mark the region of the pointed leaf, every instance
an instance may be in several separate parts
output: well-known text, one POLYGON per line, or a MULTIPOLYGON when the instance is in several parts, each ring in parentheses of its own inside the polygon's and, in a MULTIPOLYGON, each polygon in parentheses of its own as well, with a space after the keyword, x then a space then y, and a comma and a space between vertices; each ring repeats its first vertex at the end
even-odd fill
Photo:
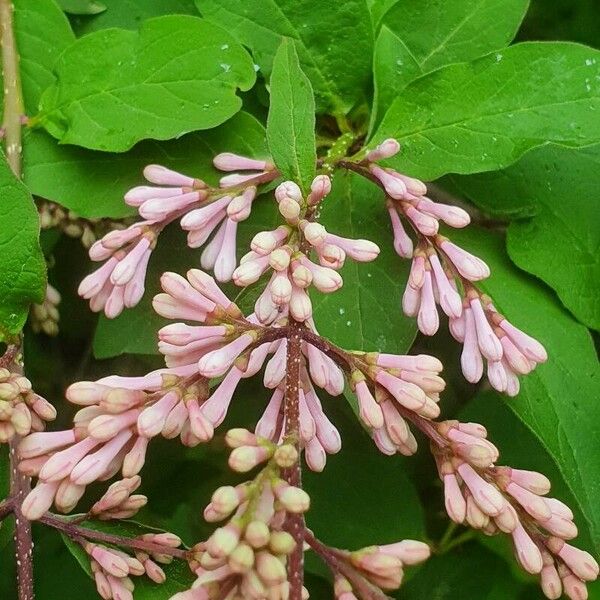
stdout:
POLYGON ((299 183, 306 194, 310 188, 310 184, 315 175, 316 163, 315 130, 315 107, 314 98, 310 82, 300 67, 293 40, 284 39, 275 57, 270 83, 271 99, 267 127, 267 137, 272 157, 283 177, 299 183))

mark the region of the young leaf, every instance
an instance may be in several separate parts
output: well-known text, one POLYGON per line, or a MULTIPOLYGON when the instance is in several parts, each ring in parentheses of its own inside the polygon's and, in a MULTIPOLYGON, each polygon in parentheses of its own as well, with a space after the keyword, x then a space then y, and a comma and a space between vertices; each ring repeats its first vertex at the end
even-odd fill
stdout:
POLYGON ((321 212, 320 222, 332 233, 353 238, 364 238, 374 241, 379 245, 381 252, 377 259, 368 263, 358 263, 348 259, 341 273, 345 283, 341 289, 331 294, 312 293, 315 322, 320 333, 346 349, 401 353, 408 350, 416 335, 415 320, 403 316, 400 303, 411 262, 400 259, 394 251, 391 230, 385 209, 383 193, 370 182, 354 174, 340 173, 335 176, 330 196, 325 199, 321 212))
POLYGON ((26 133, 24 141, 24 180, 34 195, 59 203, 85 218, 99 218, 103 217, 120 218, 133 214, 135 210, 124 203, 123 196, 128 189, 143 183, 142 170, 146 164, 167 162, 170 168, 216 183, 218 179, 216 171, 212 167, 212 157, 220 151, 232 151, 261 158, 267 158, 264 127, 253 117, 242 111, 219 127, 205 132, 193 132, 175 140, 160 142, 150 140, 139 143, 127 153, 116 155, 61 144, 42 130, 31 130, 26 133))
POLYGON ((57 81, 43 95, 40 106, 41 113, 37 121, 62 142, 107 151, 126 151, 141 139, 170 139, 191 131, 215 127, 228 119, 240 109, 241 101, 235 89, 247 90, 253 86, 256 77, 250 56, 228 33, 201 19, 189 16, 165 16, 145 21, 138 32, 115 29, 102 30, 81 38, 61 55, 56 65, 57 81))
POLYGON ((2 154, 0 158, 0 212, 0 287, 0 339, 6 339, 12 334, 18 333, 26 320, 29 304, 33 302, 42 302, 46 286, 46 267, 39 243, 39 218, 29 190, 15 177, 2 154))
POLYGON ((316 163, 315 130, 315 102, 310 82, 300 67, 294 43, 291 39, 283 39, 274 60, 270 83, 271 100, 267 124, 267 137, 272 157, 283 177, 299 183, 306 194, 310 188, 310 184, 315 175, 316 163))
POLYGON ((104 12, 107 8, 105 4, 96 0, 58 0, 58 2, 63 11, 75 15, 95 15, 104 12))
POLYGON ((512 41, 528 8, 529 0, 456 0, 449 2, 442 0, 402 0, 391 7, 381 21, 406 44, 417 63, 424 73, 452 63, 468 61, 505 47, 512 41))
MULTIPOLYGON (((159 16, 176 14, 187 15, 199 15, 192 0, 101 0, 104 9, 92 18, 82 18, 74 19, 73 27, 78 36, 102 29, 114 27, 136 30, 144 20, 159 16)), ((87 3, 91 0, 63 0, 63 4, 67 3, 87 3)), ((95 0, 90 1, 94 4, 101 4, 95 0)))
POLYGON ((372 36, 371 21, 365 0, 319 0, 252 0, 196 0, 196 4, 204 17, 226 28, 252 50, 255 60, 265 75, 269 75, 276 52, 284 36, 295 40, 302 68, 309 78, 315 92, 318 113, 345 113, 358 101, 362 99, 369 85, 371 70, 372 36))
POLYGON ((511 207, 516 203, 533 214, 532 218, 516 220, 509 225, 507 237, 508 253, 517 266, 539 277, 554 289, 565 306, 583 323, 592 328, 600 330, 600 257, 597 252, 600 245, 600 145, 576 151, 558 147, 549 146, 528 153, 516 164, 501 173, 479 175, 471 177, 454 177, 453 182, 479 206, 493 214, 504 211, 505 202, 511 207))
POLYGON ((600 106, 600 51, 570 43, 526 43, 516 45, 472 62, 444 67, 411 83, 393 103, 374 136, 373 144, 393 136, 403 144, 403 152, 388 162, 395 168, 429 181, 449 172, 468 174, 498 169, 510 165, 529 149, 551 142, 576 147, 588 145, 600 141, 600 120, 596 117, 600 106))
POLYGON ((521 392, 517 398, 507 400, 511 409, 540 440, 545 449, 556 462, 588 521, 593 542, 597 547, 600 542, 600 490, 597 484, 600 479, 600 462, 596 459, 600 452, 600 367, 592 340, 587 329, 575 321, 556 301, 552 293, 514 267, 505 253, 502 238, 486 231, 470 227, 452 232, 453 241, 484 259, 491 267, 492 277, 480 286, 494 299, 494 304, 512 323, 540 340, 546 346, 549 356, 548 363, 540 366, 532 373, 521 379, 521 392))
POLYGON ((75 41, 75 36, 72 31, 67 18, 53 0, 14 0, 15 17, 14 15, 16 43, 19 49, 20 61, 20 70, 25 107, 28 116, 37 114, 39 100, 44 90, 54 82, 53 68, 57 58, 62 52, 75 41))

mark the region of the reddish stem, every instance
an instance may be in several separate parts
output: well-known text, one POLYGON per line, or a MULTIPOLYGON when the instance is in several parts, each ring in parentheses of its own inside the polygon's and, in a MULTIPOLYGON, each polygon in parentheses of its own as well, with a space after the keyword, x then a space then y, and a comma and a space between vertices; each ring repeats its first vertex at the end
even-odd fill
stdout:
POLYGON ((111 534, 84 527, 73 522, 56 516, 51 513, 47 513, 40 518, 40 522, 56 529, 62 532, 69 537, 77 541, 84 539, 99 542, 116 546, 125 547, 152 554, 166 554, 182 560, 187 560, 187 551, 180 548, 175 548, 139 539, 111 534))
MULTIPOLYGON (((285 437, 287 441, 295 445, 300 457, 299 432, 299 390, 302 355, 301 347, 304 328, 302 324, 290 318, 287 340, 287 353, 285 395, 284 405, 285 423, 285 437)), ((302 600, 303 579, 304 541, 304 519, 302 514, 289 514, 286 524, 286 528, 296 542, 295 548, 288 560, 288 579, 290 586, 289 600, 302 600)), ((295 465, 285 470, 284 476, 290 485, 301 487, 301 468, 299 457, 295 465)))
POLYGON ((327 565, 334 575, 340 574, 350 582, 353 588, 353 592, 358 595, 363 600, 390 600, 390 597, 370 583, 345 560, 341 552, 327 546, 319 540, 307 529, 304 536, 306 542, 327 565))

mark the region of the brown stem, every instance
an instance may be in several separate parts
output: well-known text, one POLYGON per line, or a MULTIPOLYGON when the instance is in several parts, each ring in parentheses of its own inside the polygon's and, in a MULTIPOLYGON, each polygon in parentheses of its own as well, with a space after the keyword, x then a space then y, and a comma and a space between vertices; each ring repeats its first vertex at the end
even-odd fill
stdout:
POLYGON ((353 588, 353 592, 359 596, 363 600, 391 600, 388 596, 378 588, 372 585, 345 560, 341 557, 340 553, 322 543, 310 531, 306 530, 304 537, 306 542, 327 565, 334 575, 339 574, 348 580, 353 588))
POLYGON ((33 545, 30 521, 22 515, 21 506, 23 501, 30 490, 30 479, 19 471, 18 466, 17 446, 20 439, 16 436, 9 442, 10 466, 10 496, 12 500, 15 519, 15 532, 14 536, 17 571, 18 600, 34 600, 33 577, 33 545))
POLYGON ((4 85, 4 123, 7 160, 16 177, 21 178, 22 148, 22 125, 21 120, 24 114, 24 107, 21 87, 19 67, 19 60, 13 26, 13 16, 14 8, 11 0, 0 0, 0 20, 2 61, 4 85))
MULTIPOLYGON (((303 329, 302 324, 290 318, 287 341, 286 377, 284 406, 285 422, 285 439, 296 446, 300 457, 299 430, 299 390, 302 355, 301 349, 303 329)), ((288 579, 290 586, 289 600, 302 600, 304 560, 304 519, 302 514, 289 514, 285 527, 297 543, 288 561, 288 579)), ((285 470, 284 476, 290 485, 301 487, 301 468, 299 457, 295 465, 285 470)))
POLYGON ((187 551, 180 548, 175 548, 139 539, 126 537, 107 533, 84 527, 73 522, 56 516, 51 513, 47 513, 39 519, 41 522, 60 531, 75 540, 80 540, 82 539, 96 541, 117 546, 130 548, 148 553, 161 554, 169 555, 179 559, 187 560, 187 551))

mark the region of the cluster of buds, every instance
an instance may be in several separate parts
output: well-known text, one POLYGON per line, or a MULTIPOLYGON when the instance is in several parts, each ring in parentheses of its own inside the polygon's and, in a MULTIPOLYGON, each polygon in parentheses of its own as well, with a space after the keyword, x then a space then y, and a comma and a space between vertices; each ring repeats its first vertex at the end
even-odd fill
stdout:
POLYGON ((397 453, 412 455, 417 451, 417 443, 403 415, 414 414, 427 419, 436 418, 440 413, 439 405, 440 393, 445 387, 445 382, 439 375, 442 369, 442 363, 437 359, 427 355, 409 356, 378 353, 354 353, 351 383, 358 400, 360 418, 371 431, 373 439, 381 452, 390 455, 397 453))
POLYGON ((97 590, 103 600, 133 600, 134 583, 130 577, 145 575, 156 583, 163 583, 166 578, 165 573, 158 563, 165 564, 171 562, 173 556, 160 551, 160 546, 167 550, 181 546, 181 540, 176 536, 170 533, 158 533, 141 535, 138 540, 154 545, 156 549, 151 553, 135 551, 135 557, 118 549, 87 541, 80 542, 83 548, 90 558, 91 567, 97 590))
POLYGON ((590 554, 567 543, 578 534, 572 511, 558 499, 545 497, 550 490, 550 481, 538 472, 493 465, 498 458, 498 451, 486 438, 486 429, 479 424, 450 421, 438 424, 438 432, 446 441, 446 446, 433 449, 439 473, 444 485, 445 505, 450 518, 457 523, 465 523, 490 535, 502 532, 511 535, 517 560, 526 571, 540 576, 542 590, 548 599, 558 599, 562 593, 573 600, 587 598, 585 582, 598 578, 599 566, 590 554))
POLYGON ((20 374, 12 372, 5 368, 0 368, 0 443, 10 441, 15 435, 26 436, 32 431, 44 431, 44 422, 54 420, 57 414, 55 408, 46 400, 34 392, 30 380, 20 374))
POLYGON ((272 270, 271 278, 255 305, 255 313, 261 323, 268 324, 289 313, 296 321, 306 322, 312 316, 312 305, 307 290, 312 285, 321 293, 333 293, 344 284, 337 270, 342 267, 347 256, 354 260, 364 262, 375 260, 379 253, 379 246, 368 240, 344 238, 327 232, 323 225, 307 219, 332 188, 329 176, 319 175, 312 182, 311 191, 305 200, 298 185, 291 181, 284 181, 275 189, 275 197, 280 211, 288 223, 272 231, 261 231, 251 241, 251 251, 243 257, 233 275, 234 282, 241 287, 255 283, 267 270, 272 270), (309 258, 309 250, 315 250, 319 263, 318 265, 309 258))
MULTIPOLYGON (((234 392, 241 379, 255 375, 264 366, 264 386, 275 391, 257 426, 257 434, 276 442, 280 440, 286 427, 282 406, 286 373, 287 340, 283 338, 263 342, 267 331, 276 331, 276 327, 269 329, 261 327, 255 314, 244 318, 236 305, 227 298, 210 276, 193 268, 187 274, 187 279, 173 273, 165 273, 160 281, 165 292, 155 297, 154 308, 162 316, 199 322, 204 325, 192 326, 182 323, 168 325, 159 331, 159 347, 169 367, 194 371, 206 378, 225 377, 210 397, 195 411, 207 419, 212 429, 221 424, 225 417, 234 392)), ((339 432, 326 416, 313 386, 313 382, 333 396, 341 394, 344 388, 344 376, 339 367, 323 352, 309 343, 303 342, 303 361, 301 367, 300 404, 301 442, 306 451, 306 458, 310 467, 319 472, 324 468, 327 454, 338 452, 341 446, 339 432)), ((309 320, 305 325, 314 332, 313 321, 309 320)))
POLYGON ((239 169, 255 171, 249 175, 231 174, 221 178, 219 188, 211 188, 204 181, 171 170, 161 165, 148 165, 144 170, 144 177, 155 186, 137 186, 125 194, 125 203, 136 208, 143 220, 120 231, 111 231, 91 246, 89 254, 93 261, 106 261, 104 265, 84 279, 79 288, 79 295, 88 300, 93 311, 104 311, 107 317, 114 318, 126 307, 136 306, 144 294, 146 272, 149 260, 159 235, 168 224, 179 219, 182 228, 188 232, 188 245, 193 248, 203 246, 216 229, 212 239, 203 252, 201 259, 203 267, 213 269, 219 281, 229 281, 236 266, 236 241, 237 223, 247 218, 257 191, 256 185, 269 181, 278 175, 269 162, 249 159, 230 154, 219 154, 214 159, 215 166, 222 170, 239 169))
POLYGON ((138 475, 113 482, 103 495, 90 509, 89 514, 101 520, 125 519, 130 518, 136 514, 140 508, 146 505, 147 501, 147 497, 141 494, 133 494, 139 487, 141 483, 141 479, 138 475))
POLYGON ((379 165, 375 162, 399 153, 400 147, 396 140, 388 139, 367 154, 364 163, 371 177, 375 178, 385 191, 394 235, 394 247, 402 258, 412 258, 410 275, 402 300, 403 311, 409 316, 416 317, 420 331, 426 335, 434 335, 439 327, 438 304, 447 316, 451 333, 464 347, 461 364, 465 378, 474 384, 483 376, 484 358, 487 362, 487 375, 491 385, 499 391, 515 397, 519 391, 518 376, 530 373, 538 363, 547 361, 546 351, 541 344, 512 325, 496 311, 490 299, 479 291, 474 283, 490 277, 490 269, 485 262, 438 233, 440 220, 450 227, 461 228, 469 224, 470 216, 459 207, 437 203, 427 197, 427 187, 423 182, 379 165), (416 247, 402 225, 401 216, 410 223, 418 240, 416 247))
POLYGON ((42 332, 49 336, 57 336, 59 329, 59 323, 60 317, 58 307, 61 300, 61 296, 57 289, 48 283, 46 289, 45 297, 41 304, 32 304, 29 317, 32 330, 36 333, 42 332))
MULTIPOLYGON (((430 549, 427 544, 413 540, 403 540, 399 542, 383 545, 370 546, 351 552, 334 551, 338 556, 346 560, 366 579, 375 586, 384 590, 395 590, 399 588, 402 582, 405 567, 421 563, 430 557, 430 549)), ((351 582, 339 574, 334 581, 334 595, 337 600, 358 600, 355 594, 351 582)))
POLYGON ((177 600, 197 598, 210 598, 219 591, 229 590, 227 597, 256 599, 269 598, 286 598, 289 586, 287 581, 286 562, 296 545, 294 538, 283 529, 287 516, 302 514, 309 509, 310 497, 301 489, 290 485, 279 477, 279 471, 294 464, 299 458, 294 446, 286 444, 278 446, 243 429, 235 429, 227 432, 226 441, 232 450, 229 460, 230 467, 239 472, 246 472, 262 463, 267 463, 254 479, 235 486, 223 486, 216 490, 204 512, 205 519, 210 522, 221 521, 231 516, 225 525, 216 529, 206 542, 195 545, 192 566, 198 577, 191 590, 175 596, 177 600))
POLYGON ((117 229, 125 227, 119 222, 106 219, 85 219, 81 218, 75 213, 55 203, 45 200, 38 204, 38 208, 40 217, 40 225, 42 229, 59 228, 66 236, 76 239, 80 239, 82 244, 86 248, 90 248, 100 235, 108 229, 117 229))

